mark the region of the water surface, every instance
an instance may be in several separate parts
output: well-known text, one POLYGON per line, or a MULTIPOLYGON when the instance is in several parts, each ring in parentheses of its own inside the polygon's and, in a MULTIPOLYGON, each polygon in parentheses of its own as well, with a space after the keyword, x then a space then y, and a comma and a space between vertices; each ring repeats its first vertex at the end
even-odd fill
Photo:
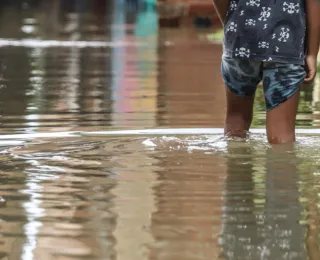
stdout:
MULTIPOLYGON (((133 6, 124 9, 119 1, 113 5, 100 1, 32 1, 27 3, 3 3, 0 15, 0 156, 1 162, 0 173, 0 259, 136 259, 183 260, 208 259, 319 259, 319 195, 319 164, 320 140, 317 134, 299 135, 297 145, 270 147, 264 133, 252 133, 247 140, 226 140, 220 132, 209 134, 169 134, 165 132, 155 135, 89 135, 90 132, 117 130, 179 128, 223 128, 225 107, 224 90, 220 74, 221 47, 207 40, 211 30, 190 28, 158 28, 158 13, 151 9, 141 9, 138 13, 133 6)), ((319 83, 315 87, 303 86, 298 118, 298 128, 317 128, 319 123, 319 83)), ((265 126, 264 100, 260 88, 257 97, 253 127, 265 126)))

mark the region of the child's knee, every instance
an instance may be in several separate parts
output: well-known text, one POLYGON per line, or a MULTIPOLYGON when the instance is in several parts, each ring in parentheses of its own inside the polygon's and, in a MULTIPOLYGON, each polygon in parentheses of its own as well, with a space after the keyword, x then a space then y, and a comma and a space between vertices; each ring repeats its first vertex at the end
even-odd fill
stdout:
POLYGON ((272 132, 269 131, 267 134, 268 142, 271 144, 283 144, 294 143, 295 141, 295 135, 294 131, 288 131, 284 132, 280 131, 272 132))

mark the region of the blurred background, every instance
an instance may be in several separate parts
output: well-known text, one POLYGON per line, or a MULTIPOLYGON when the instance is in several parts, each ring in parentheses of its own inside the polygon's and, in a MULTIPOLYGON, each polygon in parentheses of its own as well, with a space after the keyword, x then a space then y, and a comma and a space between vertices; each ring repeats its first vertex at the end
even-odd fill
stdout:
MULTIPOLYGON (((74 0, 1 0, 0 5, 0 110, 2 117, 1 133, 49 131, 93 130, 100 128, 183 127, 193 126, 202 127, 223 127, 225 107, 224 88, 220 73, 222 29, 211 0, 74 0)), ((305 127, 318 126, 319 114, 319 83, 314 86, 304 86, 299 107, 298 124, 305 127)), ((265 126, 265 109, 263 94, 259 88, 255 105, 254 127, 265 126)))

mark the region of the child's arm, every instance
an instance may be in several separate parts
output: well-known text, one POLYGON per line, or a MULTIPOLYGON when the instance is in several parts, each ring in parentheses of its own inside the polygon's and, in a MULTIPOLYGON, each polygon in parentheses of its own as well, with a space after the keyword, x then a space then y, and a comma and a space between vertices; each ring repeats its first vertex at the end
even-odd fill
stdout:
POLYGON ((307 23, 307 29, 308 27, 307 36, 308 34, 307 41, 307 55, 306 59, 307 71, 308 74, 304 82, 310 82, 314 80, 316 74, 317 66, 317 57, 319 52, 320 38, 320 0, 306 0, 307 23))
POLYGON ((220 20, 223 25, 226 17, 229 6, 229 0, 213 0, 213 3, 218 15, 220 20))

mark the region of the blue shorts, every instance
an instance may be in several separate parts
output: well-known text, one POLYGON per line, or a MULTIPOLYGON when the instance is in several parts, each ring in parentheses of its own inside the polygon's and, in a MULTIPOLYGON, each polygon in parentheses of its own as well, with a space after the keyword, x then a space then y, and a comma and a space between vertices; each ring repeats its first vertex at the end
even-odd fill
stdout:
POLYGON ((303 82, 306 75, 305 69, 303 65, 285 64, 287 63, 268 62, 234 58, 226 54, 222 55, 222 67, 221 65, 223 79, 226 85, 231 92, 239 96, 253 96, 260 81, 262 81, 267 111, 271 110, 287 100, 296 93, 303 82))

